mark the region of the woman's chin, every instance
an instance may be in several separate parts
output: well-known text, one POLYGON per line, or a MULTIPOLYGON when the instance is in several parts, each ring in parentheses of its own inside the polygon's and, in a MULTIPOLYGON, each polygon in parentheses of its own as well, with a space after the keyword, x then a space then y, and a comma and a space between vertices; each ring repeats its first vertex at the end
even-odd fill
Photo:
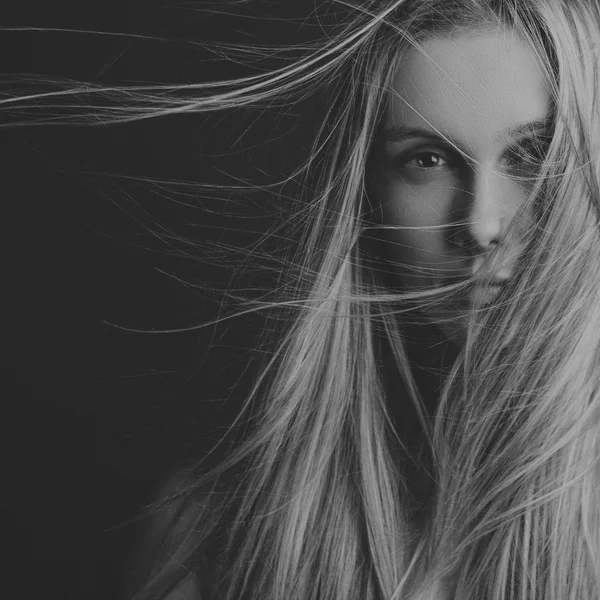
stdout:
POLYGON ((420 307, 426 317, 427 321, 436 327, 441 333, 444 339, 461 349, 466 342, 469 325, 475 311, 480 311, 493 305, 501 291, 502 287, 491 285, 478 285, 445 295, 441 295, 434 300, 430 299, 420 307))

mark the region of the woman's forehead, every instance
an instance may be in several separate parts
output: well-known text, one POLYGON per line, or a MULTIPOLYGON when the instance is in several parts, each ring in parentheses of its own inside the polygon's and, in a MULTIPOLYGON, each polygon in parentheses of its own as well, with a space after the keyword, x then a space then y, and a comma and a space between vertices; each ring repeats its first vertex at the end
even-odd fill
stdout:
POLYGON ((493 30, 452 37, 436 37, 426 40, 419 50, 412 48, 405 53, 399 62, 392 83, 391 98, 386 117, 385 129, 406 127, 423 128, 435 133, 440 133, 462 145, 474 149, 502 140, 510 130, 520 125, 545 119, 550 110, 550 97, 543 69, 531 48, 513 32, 493 30))

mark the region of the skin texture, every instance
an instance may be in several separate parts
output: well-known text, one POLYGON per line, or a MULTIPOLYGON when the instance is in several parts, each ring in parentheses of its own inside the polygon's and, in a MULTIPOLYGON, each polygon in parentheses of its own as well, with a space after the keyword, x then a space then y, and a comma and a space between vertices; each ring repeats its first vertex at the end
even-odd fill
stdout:
MULTIPOLYGON (((388 107, 381 133, 375 145, 375 167, 373 173, 376 206, 383 226, 401 226, 397 229, 385 229, 381 234, 394 281, 403 289, 424 290, 454 284, 474 274, 479 282, 489 278, 510 278, 520 249, 529 218, 524 203, 539 164, 549 132, 550 96, 541 68, 531 50, 516 34, 504 29, 490 29, 446 37, 434 37, 424 42, 421 51, 411 48, 401 59, 395 73, 388 107), (506 229, 518 212, 512 235, 504 239, 506 229), (497 246, 493 261, 486 260, 497 246), (527 124, 525 131, 515 129, 527 124)), ((452 297, 427 302, 423 308, 427 317, 438 325, 447 338, 460 344, 465 332, 468 310, 494 300, 496 289, 482 284, 452 297)))

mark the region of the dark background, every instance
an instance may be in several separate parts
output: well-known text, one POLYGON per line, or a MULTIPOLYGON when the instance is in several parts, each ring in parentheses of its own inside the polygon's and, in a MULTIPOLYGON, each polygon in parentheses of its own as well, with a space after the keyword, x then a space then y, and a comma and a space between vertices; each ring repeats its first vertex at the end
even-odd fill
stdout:
MULTIPOLYGON (((123 181, 91 175, 105 173, 187 179, 210 179, 218 170, 201 158, 215 148, 228 152, 232 130, 245 124, 234 117, 210 128, 199 117, 174 117, 109 128, 59 127, 0 129, 0 154, 3 176, 2 219, 4 246, 4 325, 2 366, 5 443, 4 491, 7 529, 4 546, 15 561, 8 574, 18 581, 10 598, 57 598, 66 599, 124 598, 123 573, 139 530, 126 524, 155 493, 158 482, 176 466, 202 454, 233 415, 218 402, 240 381, 239 390, 247 389, 253 377, 249 351, 263 324, 260 317, 233 320, 215 327, 162 335, 127 332, 109 324, 147 330, 186 328, 220 315, 219 302, 202 291, 185 286, 164 273, 199 283, 206 280, 227 285, 230 271, 174 256, 147 228, 154 223, 163 223, 184 236, 197 214, 123 181)), ((196 81, 240 73, 239 67, 206 63, 206 56, 181 44, 131 42, 126 38, 68 33, 0 31, 0 73, 31 73, 107 83, 196 81)), ((124 1, 93 3, 59 1, 38 6, 22 2, 0 8, 0 25, 68 28, 164 35, 175 38, 202 39, 214 33, 247 41, 293 36, 296 26, 243 17, 229 18, 225 25, 193 12, 190 4, 124 1)), ((257 130, 290 131, 302 124, 302 115, 264 115, 257 130)), ((215 215, 215 240, 243 245, 243 233, 223 226, 223 215, 215 215)), ((243 150, 232 161, 234 170, 249 159, 243 150)), ((283 161, 275 140, 270 161, 283 161)), ((269 10, 282 4, 293 14, 293 4, 263 2, 269 10)), ((260 215, 250 222, 252 230, 262 229, 260 215)), ((246 3, 235 3, 240 14, 246 3)))

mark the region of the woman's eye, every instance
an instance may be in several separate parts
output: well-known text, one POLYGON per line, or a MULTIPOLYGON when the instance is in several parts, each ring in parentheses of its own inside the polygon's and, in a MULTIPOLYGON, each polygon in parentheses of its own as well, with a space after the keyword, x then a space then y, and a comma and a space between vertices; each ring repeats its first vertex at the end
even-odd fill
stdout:
POLYGON ((511 149, 506 155, 506 163, 516 165, 523 164, 533 164, 539 161, 539 156, 535 153, 531 147, 523 146, 511 149))
POLYGON ((433 169, 447 166, 449 162, 444 156, 435 152, 421 152, 417 154, 413 154, 410 158, 403 160, 403 164, 422 169, 433 169))
POLYGON ((531 139, 517 145, 509 149, 505 156, 505 163, 512 168, 530 170, 539 168, 544 159, 548 149, 549 142, 544 139, 531 139))

